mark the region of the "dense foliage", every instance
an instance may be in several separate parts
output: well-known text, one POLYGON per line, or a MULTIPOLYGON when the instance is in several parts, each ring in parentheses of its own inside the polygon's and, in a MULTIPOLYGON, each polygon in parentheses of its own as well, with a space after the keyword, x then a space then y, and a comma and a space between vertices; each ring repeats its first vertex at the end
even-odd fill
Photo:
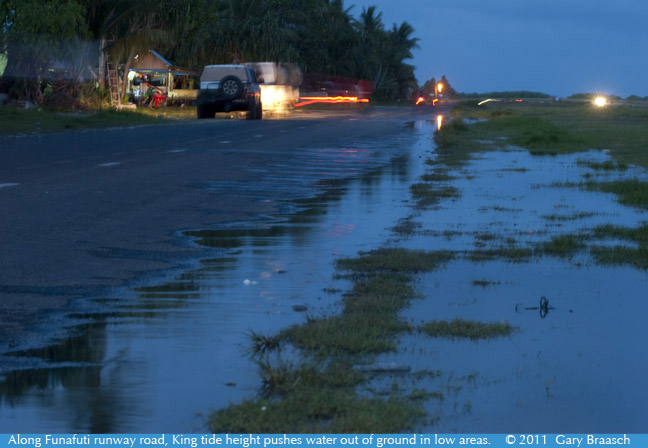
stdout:
POLYGON ((100 69, 103 56, 108 56, 116 63, 129 67, 137 54, 153 48, 180 66, 198 69, 207 64, 258 61, 277 61, 298 63, 305 72, 345 76, 373 81, 377 97, 392 99, 404 97, 416 87, 414 67, 403 62, 412 58, 412 49, 417 48, 418 39, 413 37, 414 29, 406 22, 387 29, 375 7, 364 8, 355 18, 342 0, 137 0, 0 0, 0 18, 3 22, 0 37, 0 53, 7 53, 7 63, 2 89, 17 97, 42 102, 44 86, 56 78, 65 78, 73 86, 83 78, 106 78, 100 69))

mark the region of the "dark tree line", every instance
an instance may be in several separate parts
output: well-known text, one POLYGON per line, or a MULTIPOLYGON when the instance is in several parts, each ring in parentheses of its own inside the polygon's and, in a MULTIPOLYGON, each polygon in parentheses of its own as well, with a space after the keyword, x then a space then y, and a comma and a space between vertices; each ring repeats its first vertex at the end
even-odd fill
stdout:
POLYGON ((108 56, 114 63, 129 67, 137 54, 153 48, 178 65, 198 70, 208 64, 259 61, 277 61, 298 63, 304 72, 345 76, 373 81, 375 95, 380 98, 395 99, 404 97, 417 86, 413 66, 404 62, 412 58, 412 50, 418 47, 413 28, 407 22, 387 28, 375 7, 364 8, 356 18, 341 0, 0 0, 0 16, 2 23, 0 38, 0 52, 7 54, 7 65, 3 81, 3 89, 18 97, 41 101, 43 84, 57 68, 63 67, 72 86, 92 73, 97 80, 105 79, 101 62, 108 56))

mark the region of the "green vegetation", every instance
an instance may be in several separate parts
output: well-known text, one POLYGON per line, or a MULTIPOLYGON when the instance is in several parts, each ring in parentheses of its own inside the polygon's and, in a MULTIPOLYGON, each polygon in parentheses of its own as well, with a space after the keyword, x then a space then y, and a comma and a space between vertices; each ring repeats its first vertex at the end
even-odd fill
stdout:
POLYGON ((262 384, 260 397, 214 412, 210 417, 210 430, 220 433, 317 433, 324 432, 347 433, 396 433, 411 428, 426 415, 419 402, 433 395, 414 391, 409 397, 395 389, 386 399, 357 394, 356 387, 368 380, 352 366, 367 362, 374 355, 395 349, 398 334, 411 330, 411 326, 402 320, 398 314, 417 295, 411 286, 412 274, 436 269, 452 259, 453 255, 446 252, 411 251, 403 249, 380 249, 336 261, 337 268, 351 272, 355 282, 351 290, 343 296, 341 314, 317 318, 308 317, 305 323, 289 327, 272 336, 251 333, 252 356, 262 357, 257 363, 261 372, 262 384), (290 363, 280 359, 271 361, 269 357, 287 343, 301 350, 306 360, 299 363, 290 363))
POLYGON ((648 182, 639 181, 638 179, 632 179, 628 180, 618 180, 610 182, 587 182, 586 187, 590 190, 601 191, 617 195, 620 203, 631 206, 648 209, 648 182))
POLYGON ((571 256, 577 252, 584 250, 586 246, 584 242, 584 237, 579 235, 564 234, 562 235, 553 237, 550 241, 542 243, 538 249, 542 252, 554 256, 567 257, 571 256))
POLYGON ((132 112, 108 110, 103 110, 93 113, 63 114, 40 109, 34 109, 24 110, 6 106, 0 107, 0 135, 7 134, 23 134, 47 132, 53 132, 72 129, 140 125, 162 123, 169 122, 154 117, 132 112))
POLYGON ((484 323, 460 319, 455 319, 451 321, 434 321, 423 324, 418 327, 419 331, 423 332, 433 337, 462 338, 468 338, 472 340, 493 338, 495 337, 511 335, 516 328, 508 323, 484 323))
POLYGON ((596 227, 593 231, 593 238, 602 239, 616 239, 625 240, 633 243, 634 247, 618 245, 612 246, 595 246, 591 248, 591 252, 598 263, 605 264, 610 264, 629 265, 641 269, 648 270, 648 224, 645 223, 637 228, 631 228, 608 225, 596 227))
POLYGON ((390 272, 409 273, 431 271, 439 268, 454 257, 453 253, 444 251, 439 251, 429 252, 418 250, 411 250, 396 248, 394 249, 379 249, 365 253, 361 253, 359 257, 355 258, 346 258, 338 260, 336 264, 338 268, 367 274, 379 272, 390 272))
POLYGON ((565 101, 557 103, 526 101, 521 103, 501 102, 490 102, 478 106, 476 101, 463 101, 453 108, 451 115, 456 119, 477 119, 484 120, 465 127, 459 125, 460 133, 455 130, 441 131, 435 141, 443 147, 450 149, 459 147, 463 153, 467 148, 471 151, 502 149, 511 144, 525 148, 537 155, 554 155, 596 149, 607 149, 615 161, 614 167, 621 170, 626 166, 633 164, 648 168, 648 154, 645 150, 645 143, 648 139, 648 128, 645 124, 648 117, 648 107, 631 107, 623 105, 595 108, 588 102, 577 102, 565 101))
POLYGON ((262 396, 254 400, 246 400, 241 403, 213 413, 210 418, 210 429, 216 433, 260 433, 273 434, 296 433, 396 433, 406 429, 413 429, 413 424, 425 415, 419 403, 402 396, 395 395, 385 399, 360 396, 354 388, 365 378, 346 362, 334 362, 326 368, 307 362, 296 365, 280 360, 274 363, 267 360, 259 363, 264 387, 262 396))
POLYGON ((583 161, 578 163, 585 166, 586 166, 594 170, 603 171, 625 171, 630 167, 624 163, 616 163, 613 161, 598 162, 588 161, 583 161))
POLYGON ((507 246, 500 246, 500 247, 489 249, 477 249, 469 253, 469 257, 471 261, 476 262, 490 261, 493 260, 502 259, 513 262, 521 262, 528 261, 533 254, 533 250, 528 248, 507 246))
POLYGON ((410 186, 410 190, 413 198, 416 200, 419 207, 425 207, 437 204, 444 199, 456 198, 460 195, 457 188, 450 186, 436 186, 430 183, 418 183, 410 186))

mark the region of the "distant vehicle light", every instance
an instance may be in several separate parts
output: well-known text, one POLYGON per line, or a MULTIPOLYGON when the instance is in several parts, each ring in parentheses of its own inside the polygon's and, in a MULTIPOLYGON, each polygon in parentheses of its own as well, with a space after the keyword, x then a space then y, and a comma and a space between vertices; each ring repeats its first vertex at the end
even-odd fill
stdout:
POLYGON ((594 99, 593 103, 595 106, 600 108, 604 107, 608 105, 608 102, 606 98, 602 96, 598 96, 594 99))
POLYGON ((424 102, 425 100, 423 96, 419 96, 416 101, 416 105, 418 105, 424 102))
POLYGON ((486 103, 491 102, 499 102, 500 100, 490 98, 492 99, 486 99, 478 103, 478 107, 479 106, 486 103))

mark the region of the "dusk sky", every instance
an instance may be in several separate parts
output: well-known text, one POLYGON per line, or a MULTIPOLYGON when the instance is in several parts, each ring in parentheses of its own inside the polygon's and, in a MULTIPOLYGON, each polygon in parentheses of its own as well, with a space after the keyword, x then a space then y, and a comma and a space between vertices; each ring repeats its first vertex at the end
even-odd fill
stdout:
POLYGON ((603 94, 648 96, 648 3, 644 0, 452 0, 448 1, 418 0, 345 0, 345 7, 354 6, 351 12, 356 18, 368 6, 375 5, 381 13, 386 29, 407 20, 415 29, 415 36, 419 38, 420 49, 415 50, 412 64, 416 66, 416 77, 421 84, 428 78, 445 76, 458 92, 483 92, 509 90, 532 90, 563 97, 575 93, 594 92, 603 94))

